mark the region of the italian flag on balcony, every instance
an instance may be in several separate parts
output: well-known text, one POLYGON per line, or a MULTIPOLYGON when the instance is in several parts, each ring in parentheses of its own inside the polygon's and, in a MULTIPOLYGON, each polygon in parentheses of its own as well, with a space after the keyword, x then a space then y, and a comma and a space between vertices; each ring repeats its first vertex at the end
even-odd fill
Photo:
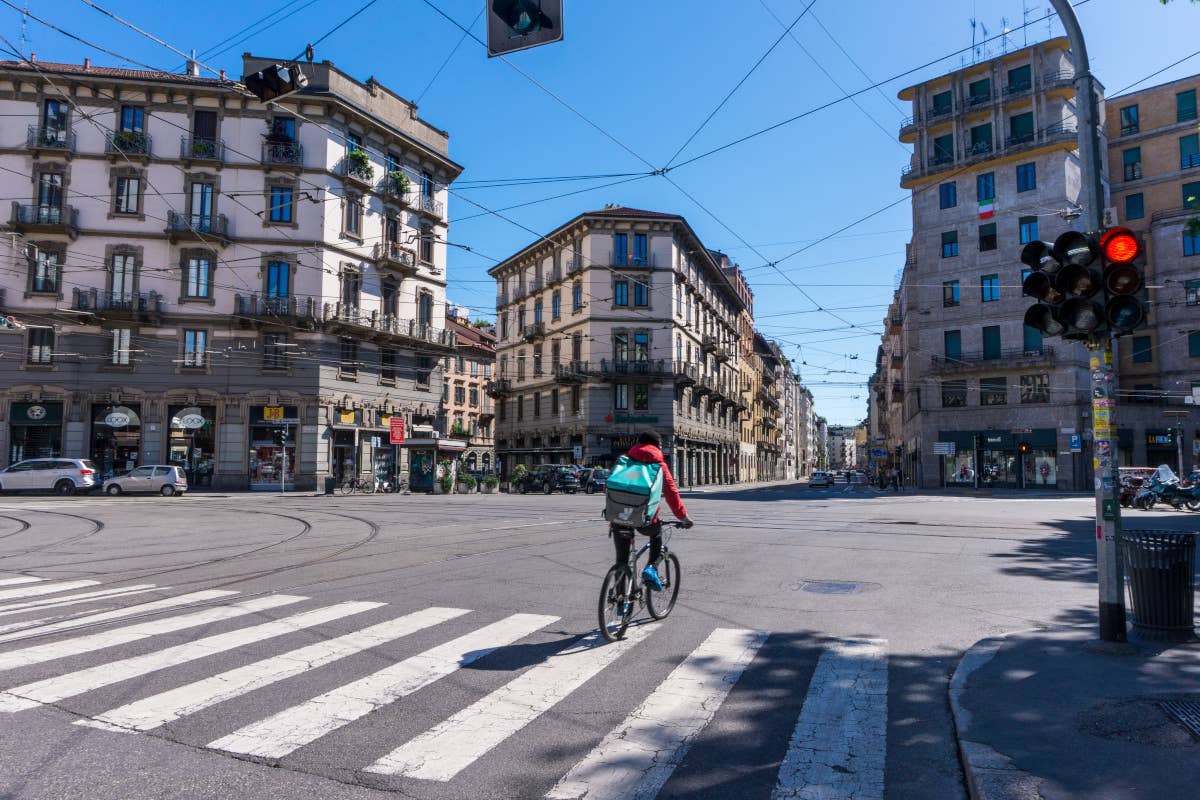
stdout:
POLYGON ((984 220, 993 218, 995 213, 995 200, 994 199, 982 200, 979 203, 979 219, 984 220))

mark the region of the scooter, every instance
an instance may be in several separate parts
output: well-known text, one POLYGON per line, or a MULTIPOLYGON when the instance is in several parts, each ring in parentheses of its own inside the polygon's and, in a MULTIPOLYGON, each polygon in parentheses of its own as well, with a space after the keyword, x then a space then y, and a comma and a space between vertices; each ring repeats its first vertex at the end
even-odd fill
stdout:
POLYGON ((1160 465, 1150 480, 1149 489, 1156 501, 1160 501, 1166 503, 1176 510, 1181 510, 1186 507, 1192 510, 1200 510, 1200 487, 1194 486, 1186 488, 1181 486, 1178 478, 1168 465, 1160 465))

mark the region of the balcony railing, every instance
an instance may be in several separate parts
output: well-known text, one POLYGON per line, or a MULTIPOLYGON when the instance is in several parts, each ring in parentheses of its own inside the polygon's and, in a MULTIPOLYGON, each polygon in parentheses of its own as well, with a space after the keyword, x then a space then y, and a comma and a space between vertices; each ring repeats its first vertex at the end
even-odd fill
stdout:
POLYGON ((78 235, 78 210, 72 206, 36 205, 23 205, 13 201, 10 223, 17 232, 36 231, 51 233, 65 233, 73 239, 78 235))
POLYGON ((1120 128, 1120 136, 1126 136, 1135 134, 1140 132, 1140 124, 1136 123, 1124 125, 1120 128))
POLYGON ((1075 74, 1073 70, 1060 70, 1043 73, 1041 91, 1048 91, 1054 89, 1068 86, 1073 87, 1075 79, 1075 74))
MULTIPOLYGON (((1032 136, 1011 137, 1005 142, 1008 148, 1020 148, 1045 145, 1062 141, 1073 141, 1078 136, 1074 125, 1060 123, 1043 129, 1032 136)), ((912 179, 924 177, 943 171, 956 163, 952 154, 942 153, 931 154, 927 165, 907 165, 901 170, 901 184, 912 179)), ((979 143, 965 149, 960 166, 992 158, 993 150, 991 143, 979 143)))
POLYGON ((1032 91, 1032 80, 1008 84, 1004 89, 1004 95, 1007 97, 1012 97, 1032 91))
MULTIPOLYGON (((348 153, 339 164, 337 172, 342 176, 368 186, 374 181, 374 167, 365 159, 348 153)), ((353 151, 358 154, 363 151, 353 151)))
POLYGON ((417 210, 425 214, 430 215, 440 220, 444 219, 444 203, 435 199, 433 196, 421 194, 417 201, 417 210))
POLYGON ((314 320, 317 316, 317 300, 311 297, 263 297, 256 294, 248 295, 236 294, 235 299, 235 314, 239 316, 267 319, 305 319, 314 320))
POLYGON ((417 257, 415 252, 402 246, 395 242, 379 242, 374 245, 374 258, 379 264, 403 271, 415 271, 417 267, 417 257))
POLYGON ((379 193, 390 199, 405 205, 412 203, 411 183, 391 174, 385 174, 381 179, 377 188, 379 193))
POLYGON ((44 150, 56 150, 74 152, 76 148, 76 136, 73 130, 52 126, 29 125, 27 131, 27 147, 31 149, 44 150))
POLYGON ((301 143, 291 140, 268 140, 263 141, 261 162, 265 165, 303 166, 303 147, 301 143))
POLYGON ((545 336, 545 322, 533 322, 535 323, 525 325, 522 332, 523 337, 527 341, 532 341, 541 338, 545 336))
POLYGON ((440 348, 453 349, 456 345, 456 336, 453 331, 435 328, 431 325, 418 320, 400 319, 389 315, 381 318, 376 327, 379 332, 388 336, 403 338, 425 345, 430 345, 440 348))
POLYGON ((576 254, 569 256, 566 260, 566 268, 568 273, 573 273, 579 271, 583 268, 583 256, 576 254))
POLYGON ((651 253, 644 256, 634 256, 627 253, 625 254, 609 252, 609 264, 618 267, 656 267, 656 261, 655 254, 651 253))
POLYGON ((150 155, 152 151, 152 138, 144 133, 136 131, 118 131, 106 135, 106 142, 105 149, 106 153, 114 155, 135 155, 145 157, 150 155))
POLYGON ((699 371, 697 365, 683 362, 674 362, 672 365, 672 371, 675 382, 683 385, 694 384, 698 381, 699 371))
POLYGON ((1152 223, 1160 223, 1176 218, 1195 217, 1200 216, 1200 202, 1192 204, 1158 211, 1153 213, 1151 217, 1152 223))
POLYGON ((577 361, 570 361, 565 363, 561 363, 553 365, 553 373, 556 380, 563 383, 581 383, 585 381, 592 372, 591 366, 587 362, 577 361))
POLYGON ((600 377, 609 379, 631 377, 664 378, 671 374, 669 363, 662 360, 615 360, 601 359, 598 373, 600 377))
POLYGON ((931 107, 926 116, 927 121, 932 121, 949 115, 954 112, 954 106, 952 105, 931 107))
POLYGON ((225 145, 224 140, 220 139, 185 136, 181 136, 181 158, 185 160, 197 160, 223 162, 225 158, 225 145))
POLYGON ((1124 164, 1123 177, 1125 181, 1130 181, 1142 179, 1142 166, 1140 162, 1133 164, 1124 164))
POLYGON ((512 392, 512 383, 511 379, 499 378, 491 380, 486 383, 485 390, 488 395, 494 398, 502 397, 512 392))
POLYGON ((993 143, 990 141, 983 141, 972 144, 966 148, 965 156, 968 158, 989 154, 993 152, 993 143))
POLYGON ((72 309, 78 311, 93 312, 117 316, 160 315, 165 311, 162 297, 156 292, 119 292, 77 288, 73 292, 72 309))
POLYGON ((706 353, 710 352, 716 349, 718 345, 717 339, 711 335, 702 335, 701 350, 706 353))
POLYGON ((994 97, 990 91, 986 94, 968 95, 965 101, 964 105, 969 108, 975 107, 990 103, 994 97))
POLYGON ((168 210, 167 226, 165 232, 171 235, 172 240, 185 237, 192 238, 201 241, 208 241, 214 238, 227 243, 229 236, 228 221, 225 215, 184 214, 168 210))
POLYGON ((977 351, 961 353, 953 357, 936 355, 931 356, 933 367, 940 371, 958 371, 999 367, 1019 367, 1052 361, 1056 359, 1054 347, 1044 345, 1038 348, 1024 349, 1006 349, 990 352, 977 351))
POLYGON ((1006 137, 1005 143, 1006 147, 1010 148, 1030 143, 1034 141, 1036 137, 1035 132, 1030 131, 1018 135, 1006 137))

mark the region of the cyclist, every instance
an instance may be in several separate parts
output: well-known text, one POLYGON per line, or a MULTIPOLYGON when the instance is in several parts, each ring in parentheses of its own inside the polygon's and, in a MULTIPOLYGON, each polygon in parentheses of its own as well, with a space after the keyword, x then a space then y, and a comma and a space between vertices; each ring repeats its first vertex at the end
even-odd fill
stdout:
MULTIPOLYGON (((673 477, 661 451, 661 437, 653 429, 640 433, 636 445, 626 454, 633 460, 644 463, 656 463, 661 465, 663 481, 663 498, 684 529, 695 525, 688 515, 673 477)), ((642 573, 643 580, 655 590, 663 590, 663 585, 656 568, 662 552, 662 526, 656 513, 652 523, 637 530, 650 538, 649 563, 642 573)), ((616 564, 620 566, 627 563, 634 536, 614 526, 613 537, 616 553, 616 564)))

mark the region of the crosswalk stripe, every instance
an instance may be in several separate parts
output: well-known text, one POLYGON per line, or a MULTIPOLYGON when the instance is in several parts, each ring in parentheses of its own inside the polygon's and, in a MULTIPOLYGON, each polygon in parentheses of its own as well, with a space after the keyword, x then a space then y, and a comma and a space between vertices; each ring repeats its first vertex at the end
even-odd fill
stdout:
POLYGON ((849 640, 836 643, 820 656, 809 689, 780 770, 771 800, 854 797, 858 800, 876 800, 884 796, 887 702, 887 660, 883 640, 849 640))
POLYGON ((384 644, 469 613, 466 609, 433 607, 363 629, 340 637, 306 646, 136 701, 103 713, 91 719, 79 720, 74 724, 128 732, 150 730, 254 690, 303 673, 340 659, 384 644))
POLYGON ((301 630, 380 607, 384 603, 372 602, 346 602, 222 634, 218 634, 146 654, 103 664, 72 673, 53 677, 0 692, 0 712, 13 712, 55 702, 125 680, 301 630))
POLYGON ((0 591, 0 602, 27 597, 57 593, 96 585, 100 581, 92 580, 80 580, 57 583, 48 583, 40 582, 14 589, 0 591))
POLYGON ((39 635, 82 627, 131 616, 154 612, 187 604, 236 595, 238 591, 226 590, 204 590, 105 612, 94 613, 55 623, 40 625, 24 625, 20 631, 0 636, 0 643, 22 638, 31 635, 39 635))
POLYGON ((209 743, 209 747, 234 753, 271 758, 279 758, 386 705, 414 692, 512 642, 524 637, 557 620, 556 616, 525 614, 515 614, 319 696, 209 743))
POLYGON ((269 595, 187 614, 122 627, 102 632, 29 647, 0 654, 0 670, 7 670, 89 652, 132 642, 152 636, 191 628, 302 601, 304 597, 288 595, 269 595))
POLYGON ((611 800, 654 797, 686 754, 692 741, 714 716, 719 706, 768 636, 766 632, 718 628, 683 661, 645 701, 566 774, 545 797, 555 800, 611 800))
POLYGON ((509 683, 383 757, 367 768, 367 772, 432 780, 447 781, 563 699, 647 636, 657 625, 651 624, 631 628, 624 639, 608 646, 598 631, 569 649, 534 667, 509 683))
MULTIPOLYGON (((76 604, 87 601, 145 593, 156 588, 154 584, 141 584, 112 589, 101 590, 81 593, 59 598, 45 598, 9 605, 0 611, 0 617, 16 614, 32 609, 43 609, 76 604)), ((22 627, 28 627, 27 623, 17 623, 22 627)), ((170 587, 162 587, 163 592, 170 587)))
POLYGON ((21 576, 17 577, 0 579, 0 586, 23 584, 42 581, 42 578, 29 576, 21 576))

